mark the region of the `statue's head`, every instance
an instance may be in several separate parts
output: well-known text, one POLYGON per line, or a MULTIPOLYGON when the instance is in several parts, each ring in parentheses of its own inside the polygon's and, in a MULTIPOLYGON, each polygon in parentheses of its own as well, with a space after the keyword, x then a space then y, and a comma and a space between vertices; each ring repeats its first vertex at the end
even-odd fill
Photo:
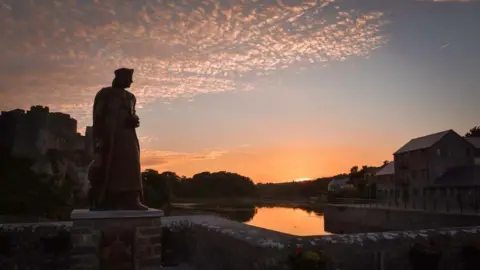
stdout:
POLYGON ((133 75, 134 69, 122 68, 121 68, 114 71, 115 77, 112 83, 112 86, 124 89, 125 88, 129 88, 133 82, 133 75))

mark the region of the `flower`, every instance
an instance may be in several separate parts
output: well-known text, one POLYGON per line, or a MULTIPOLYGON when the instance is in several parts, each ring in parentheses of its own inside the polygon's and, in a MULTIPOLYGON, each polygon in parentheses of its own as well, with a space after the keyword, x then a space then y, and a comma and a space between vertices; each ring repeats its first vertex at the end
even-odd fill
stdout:
POLYGON ((307 251, 309 252, 306 252, 304 257, 306 258, 304 259, 315 261, 319 261, 321 258, 320 254, 316 252, 312 251, 307 251))

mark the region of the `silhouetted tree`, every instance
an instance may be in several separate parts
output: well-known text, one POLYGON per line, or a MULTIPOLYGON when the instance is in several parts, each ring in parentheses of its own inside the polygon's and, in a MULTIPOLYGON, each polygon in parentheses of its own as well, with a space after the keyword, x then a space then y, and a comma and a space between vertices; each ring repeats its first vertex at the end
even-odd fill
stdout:
POLYGON ((156 170, 146 169, 142 174, 144 193, 145 202, 149 207, 158 208, 162 208, 171 202, 173 196, 172 192, 173 188, 181 179, 176 173, 172 172, 164 172, 160 174, 156 170))
POLYGON ((256 187, 252 180, 250 178, 234 173, 221 171, 212 173, 208 172, 199 173, 190 178, 185 178, 180 180, 178 185, 175 189, 174 193, 180 197, 202 197, 206 198, 233 197, 249 197, 254 196, 256 187))
POLYGON ((480 126, 476 126, 472 128, 465 134, 465 137, 480 137, 480 126))

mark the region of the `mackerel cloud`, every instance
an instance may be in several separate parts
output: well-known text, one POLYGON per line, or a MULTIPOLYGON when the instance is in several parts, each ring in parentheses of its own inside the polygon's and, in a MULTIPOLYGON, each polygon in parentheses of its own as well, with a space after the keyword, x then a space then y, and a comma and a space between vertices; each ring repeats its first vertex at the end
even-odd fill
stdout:
POLYGON ((91 110, 92 100, 97 90, 111 82, 114 69, 125 66, 135 68, 135 86, 133 90, 141 107, 160 99, 191 98, 196 95, 224 91, 242 91, 255 89, 256 82, 263 81, 278 70, 329 64, 333 61, 343 61, 352 56, 366 57, 374 50, 384 45, 388 40, 380 33, 386 21, 382 12, 362 11, 343 8, 333 0, 295 1, 262 1, 244 0, 232 1, 141 0, 131 1, 109 0, 64 0, 58 1, 36 0, 0 0, 0 109, 24 108, 36 104, 48 105, 53 109, 69 113, 86 124, 91 110))

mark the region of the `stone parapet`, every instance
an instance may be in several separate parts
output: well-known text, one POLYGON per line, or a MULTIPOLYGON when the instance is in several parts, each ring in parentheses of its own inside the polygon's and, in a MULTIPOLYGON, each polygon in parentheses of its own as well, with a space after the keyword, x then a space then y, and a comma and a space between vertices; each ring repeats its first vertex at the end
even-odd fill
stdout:
POLYGON ((166 251, 173 250, 175 261, 186 261, 197 269, 218 270, 222 269, 237 270, 253 270, 288 269, 287 262, 288 256, 291 252, 291 243, 296 237, 291 235, 256 227, 233 221, 213 216, 179 216, 177 217, 167 217, 163 219, 164 235, 164 243, 167 247, 166 251))
POLYGON ((71 245, 70 233, 72 222, 42 222, 39 223, 0 224, 0 270, 22 270, 26 269, 33 270, 47 269, 64 270, 69 269, 70 263, 70 256, 69 256, 71 245))
POLYGON ((466 227, 365 233, 299 237, 267 230, 211 216, 186 216, 182 217, 168 217, 164 219, 164 245, 179 255, 176 261, 184 261, 198 269, 218 270, 223 269, 233 270, 256 269, 290 269, 288 263, 288 257, 299 249, 303 251, 322 251, 327 259, 327 269, 334 270, 338 269, 347 270, 410 270, 409 253, 413 245, 419 243, 433 243, 441 252, 440 266, 439 270, 464 269, 465 259, 461 249, 469 245, 480 243, 480 227, 466 227))
POLYGON ((268 230, 213 216, 189 216, 165 217, 160 221, 160 215, 145 216, 152 213, 143 212, 143 217, 129 217, 113 216, 105 211, 104 217, 108 215, 112 218, 99 218, 103 213, 94 213, 90 216, 77 216, 74 222, 14 224, 0 224, 0 270, 39 270, 43 269, 60 270, 133 269, 137 270, 162 269, 162 264, 171 266, 175 263, 186 263, 198 270, 272 270, 289 269, 288 257, 298 249, 305 251, 323 251, 328 261, 328 269, 357 270, 410 270, 409 253, 413 244, 433 242, 441 253, 439 270, 464 269, 465 258, 462 249, 468 245, 480 243, 480 227, 467 227, 346 234, 301 237, 268 230))

